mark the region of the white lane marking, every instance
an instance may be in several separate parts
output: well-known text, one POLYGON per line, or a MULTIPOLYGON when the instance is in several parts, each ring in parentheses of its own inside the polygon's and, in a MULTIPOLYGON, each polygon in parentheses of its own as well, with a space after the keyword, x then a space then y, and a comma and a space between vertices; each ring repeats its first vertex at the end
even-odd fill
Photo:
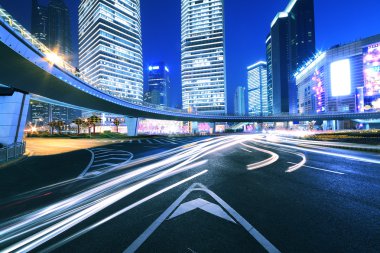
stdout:
POLYGON ((241 148, 241 150, 251 153, 253 152, 244 148, 241 148))
POLYGON ((188 182, 208 172, 208 170, 205 170, 185 179, 167 187, 138 201, 115 213, 92 225, 78 232, 50 247, 42 251, 42 253, 47 253, 53 251, 58 248, 61 247, 71 241, 89 232, 103 224, 115 218, 136 207, 170 190, 188 182))
MULTIPOLYGON (((335 171, 324 169, 311 166, 304 165, 304 167, 310 168, 316 170, 323 171, 327 172, 341 175, 345 175, 345 173, 335 171)), ((296 163, 290 162, 287 163, 291 164, 295 164, 296 163)))
POLYGON ((105 155, 97 156, 95 157, 98 158, 102 158, 114 156, 116 157, 125 156, 130 156, 130 153, 126 153, 112 154, 113 153, 105 155))
POLYGON ((175 142, 171 141, 168 139, 161 139, 162 141, 173 144, 178 144, 175 142))
POLYGON ((94 161, 94 159, 95 155, 93 151, 89 149, 85 149, 91 153, 91 158, 90 162, 87 166, 79 176, 79 177, 83 177, 83 175, 85 175, 90 168, 94 161))
POLYGON ((260 152, 266 153, 270 155, 271 155, 271 157, 267 159, 253 164, 247 165, 247 169, 249 170, 253 170, 268 166, 269 165, 274 163, 279 159, 279 155, 278 155, 275 153, 268 150, 261 149, 253 146, 248 145, 244 143, 242 143, 240 144, 248 148, 250 148, 256 150, 260 152))
POLYGON ((150 140, 146 140, 149 144, 153 144, 150 140))
POLYGON ((100 167, 107 166, 105 167, 117 165, 117 163, 103 163, 101 164, 93 165, 92 168, 100 167))
POLYGON ((153 140, 157 142, 159 142, 157 143, 163 144, 163 143, 156 139, 153 140))
POLYGON ((188 189, 166 210, 135 240, 123 253, 129 253, 136 252, 140 247, 167 218, 180 204, 191 192, 196 191, 202 191, 208 194, 221 206, 241 225, 270 253, 280 253, 280 251, 272 244, 258 231, 247 221, 241 216, 231 207, 214 193, 212 192, 203 185, 199 183, 195 183, 188 189))
POLYGON ((125 161, 130 159, 130 156, 126 157, 128 158, 118 158, 114 157, 103 159, 97 159, 96 162, 100 162, 112 160, 125 161))
POLYGON ((200 209, 208 213, 226 220, 232 222, 236 224, 236 223, 221 207, 217 205, 200 198, 198 198, 198 199, 190 201, 180 205, 176 210, 168 219, 168 220, 172 219, 199 208, 200 209))

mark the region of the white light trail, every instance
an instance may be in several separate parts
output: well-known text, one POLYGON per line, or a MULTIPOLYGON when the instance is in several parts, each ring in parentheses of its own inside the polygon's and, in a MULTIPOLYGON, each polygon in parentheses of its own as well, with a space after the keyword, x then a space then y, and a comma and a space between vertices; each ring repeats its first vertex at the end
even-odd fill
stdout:
POLYGON ((270 155, 271 157, 262 161, 258 162, 253 164, 247 165, 247 169, 250 170, 254 170, 268 166, 274 163, 279 159, 279 155, 276 154, 276 153, 266 150, 262 149, 249 145, 242 143, 242 145, 248 148, 256 150, 270 155))
POLYGON ((6 248, 4 252, 23 252, 32 250, 49 240, 62 233, 111 205, 140 189, 155 182, 204 164, 208 161, 198 161, 203 157, 222 150, 242 142, 244 138, 237 136, 221 137, 198 143, 186 149, 180 148, 167 152, 163 155, 157 155, 133 162, 123 167, 118 168, 120 170, 149 162, 153 163, 143 166, 133 171, 101 183, 90 189, 49 206, 7 222, 3 228, 0 228, 0 236, 4 241, 20 237, 25 234, 24 231, 31 231, 43 228, 42 230, 6 248))
POLYGON ((161 190, 142 199, 113 214, 90 226, 74 234, 60 242, 42 251, 41 253, 48 252, 50 252, 79 237, 85 234, 107 222, 115 218, 136 207, 162 194, 170 190, 190 181, 202 175, 206 174, 209 170, 205 170, 185 179, 174 184, 161 190))

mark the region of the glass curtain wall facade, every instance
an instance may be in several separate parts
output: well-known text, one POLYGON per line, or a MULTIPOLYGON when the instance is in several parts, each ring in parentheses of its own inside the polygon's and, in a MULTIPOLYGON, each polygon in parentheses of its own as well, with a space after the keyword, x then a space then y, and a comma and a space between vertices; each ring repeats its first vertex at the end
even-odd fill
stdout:
POLYGON ((266 41, 266 48, 267 68, 267 89, 268 97, 267 95, 268 105, 268 115, 272 115, 273 113, 273 82, 272 63, 272 46, 271 35, 269 34, 266 41))
POLYGON ((267 62, 260 62, 248 67, 248 101, 249 114, 252 115, 266 116, 269 115, 268 108, 268 95, 267 72, 267 62))
POLYGON ((168 92, 170 88, 169 68, 165 64, 161 62, 162 63, 155 64, 148 67, 148 86, 144 96, 144 101, 153 104, 165 106, 168 106, 168 92))
POLYGON ((246 93, 246 88, 242 86, 238 86, 236 89, 235 93, 234 102, 235 115, 241 116, 245 116, 246 114, 246 98, 245 91, 246 93))
POLYGON ((48 15, 47 8, 39 4, 38 0, 32 0, 32 9, 31 32, 38 40, 46 45, 47 45, 48 19, 48 15))
POLYGON ((300 66, 314 56, 315 52, 315 34, 314 11, 314 0, 291 0, 284 11, 277 14, 271 25, 271 41, 272 51, 271 56, 273 92, 273 114, 288 113, 297 113, 297 89, 296 82, 294 78, 294 74, 300 66))
POLYGON ((48 5, 48 47, 59 55, 67 61, 73 63, 73 57, 72 42, 70 21, 70 17, 68 9, 66 5, 63 0, 51 0, 48 5))
POLYGON ((89 82, 97 88, 115 97, 135 103, 141 103, 143 100, 143 69, 142 46, 141 27, 140 0, 82 0, 79 7, 79 64, 81 73, 87 78, 89 82))
POLYGON ((226 96, 225 61, 224 21, 224 4, 223 0, 181 0, 182 13, 182 38, 181 42, 182 66, 182 91, 183 109, 190 110, 194 109, 200 113, 221 114, 225 114, 227 109, 226 96))

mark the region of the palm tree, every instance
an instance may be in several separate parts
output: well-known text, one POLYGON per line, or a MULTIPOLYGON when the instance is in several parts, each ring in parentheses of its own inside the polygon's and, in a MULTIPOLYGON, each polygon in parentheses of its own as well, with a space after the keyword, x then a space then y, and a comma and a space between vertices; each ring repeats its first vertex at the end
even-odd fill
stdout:
POLYGON ((91 116, 91 117, 87 119, 89 123, 93 126, 93 132, 95 135, 95 130, 96 124, 101 123, 102 119, 99 117, 95 115, 91 116))
POLYGON ((113 121, 113 123, 116 127, 116 131, 118 134, 118 128, 120 124, 120 120, 117 118, 116 117, 113 121))
POLYGON ((51 121, 53 122, 49 122, 48 124, 51 130, 51 135, 55 134, 54 133, 54 129, 56 126, 56 121, 51 121))
POLYGON ((81 134, 80 133, 80 126, 84 124, 84 121, 80 118, 78 118, 74 120, 73 123, 77 125, 77 135, 81 134))
POLYGON ((61 135, 62 127, 66 124, 62 121, 56 121, 56 126, 58 127, 59 135, 61 135))

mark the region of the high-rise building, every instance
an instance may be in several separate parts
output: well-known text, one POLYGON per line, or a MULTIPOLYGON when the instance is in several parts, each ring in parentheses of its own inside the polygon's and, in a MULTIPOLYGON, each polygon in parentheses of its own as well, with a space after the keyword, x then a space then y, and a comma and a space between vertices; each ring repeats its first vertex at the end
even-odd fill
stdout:
POLYGON ((169 68, 165 65, 166 64, 162 62, 160 63, 149 66, 148 71, 148 86, 146 91, 144 95, 144 101, 153 104, 165 106, 168 106, 168 92, 170 88, 169 68))
POLYGON ((72 42, 70 21, 70 17, 68 9, 66 5, 63 0, 50 0, 48 7, 48 34, 47 39, 48 43, 48 47, 62 57, 67 61, 73 63, 73 55, 72 42))
MULTIPOLYGON (((47 7, 40 5, 39 0, 32 0, 31 26, 31 32, 38 40, 48 46, 48 12, 47 7)), ((30 110, 29 108, 30 115, 30 120, 33 124, 38 125, 46 125, 49 121, 49 104, 30 100, 30 110)))
POLYGON ((238 86, 236 89, 235 93, 234 102, 235 115, 243 116, 246 115, 246 98, 245 94, 246 88, 242 86, 238 86))
POLYGON ((268 96, 267 94, 268 106, 268 115, 272 115, 273 113, 273 82, 272 63, 272 57, 271 59, 272 51, 272 46, 271 35, 269 34, 266 41, 266 48, 267 68, 267 90, 268 96))
MULTIPOLYGON (((37 39, 66 60, 66 61, 73 62, 72 40, 71 36, 70 17, 68 9, 63 0, 50 0, 48 6, 40 5, 39 0, 32 0, 32 13, 31 32, 37 39)), ((60 120, 70 124, 72 119, 81 115, 81 111, 64 107, 36 101, 31 101, 30 108, 31 121, 36 124, 46 124, 51 121, 56 120, 60 120)))
POLYGON ((46 125, 49 123, 49 114, 50 116, 49 108, 49 104, 37 101, 30 100, 30 111, 29 109, 30 114, 30 121, 37 126, 41 126, 46 125))
POLYGON ((181 0, 182 12, 182 75, 182 91, 183 109, 194 108, 200 113, 222 114, 226 113, 227 106, 226 91, 225 64, 224 19, 224 5, 223 0, 181 0))
POLYGON ((79 64, 81 73, 88 78, 90 83, 100 90, 118 98, 137 103, 143 102, 143 69, 141 29, 140 0, 85 0, 80 2, 79 11, 79 64))
POLYGON ((31 32, 38 40, 46 45, 48 44, 47 36, 48 32, 48 14, 47 9, 46 7, 39 4, 38 0, 32 0, 32 12, 31 19, 32 17, 31 24, 31 32))
POLYGON ((267 72, 267 62, 260 61, 252 65, 247 68, 248 72, 248 106, 250 115, 256 115, 265 116, 269 115, 268 106, 268 95, 267 72))
POLYGON ((279 12, 274 19, 271 25, 271 55, 268 55, 267 62, 271 61, 272 67, 273 106, 273 114, 288 112, 293 113, 297 112, 297 88, 295 83, 294 74, 301 65, 315 54, 315 35, 314 12, 314 0, 291 0, 286 8, 283 12, 279 12))

